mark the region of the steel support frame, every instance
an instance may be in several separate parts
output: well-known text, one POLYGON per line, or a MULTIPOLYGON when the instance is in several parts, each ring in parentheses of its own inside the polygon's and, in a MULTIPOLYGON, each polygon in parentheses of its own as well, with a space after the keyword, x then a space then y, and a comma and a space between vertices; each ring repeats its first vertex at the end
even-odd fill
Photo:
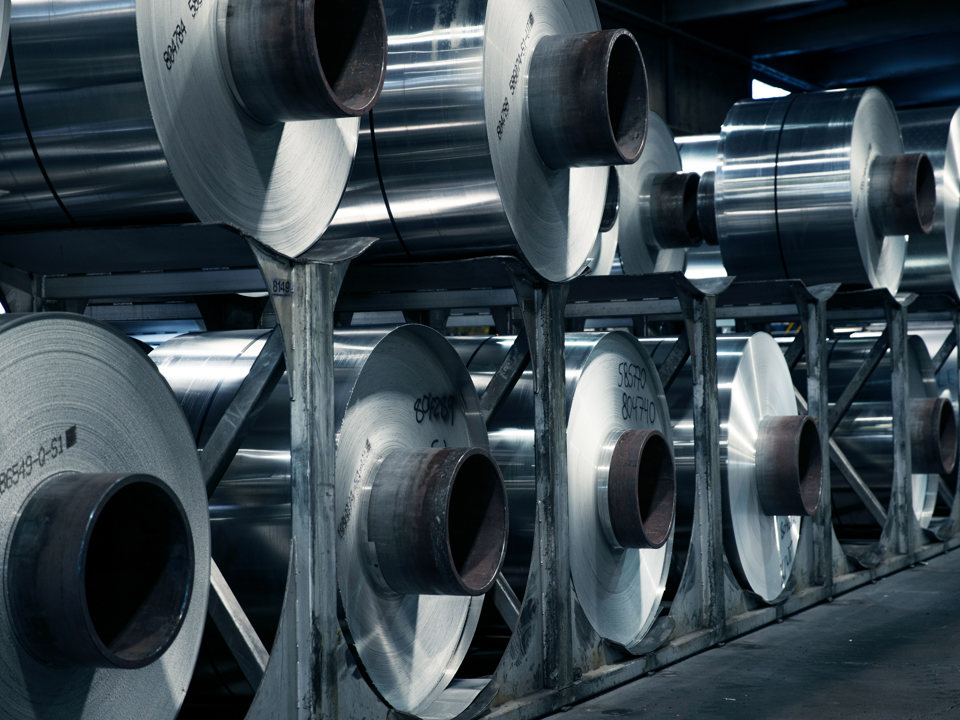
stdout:
MULTIPOLYGON (((506 592, 493 596, 505 616, 517 618, 517 628, 489 687, 461 717, 533 718, 612 687, 942 551, 957 539, 938 546, 920 546, 920 536, 908 521, 890 522, 890 553, 869 570, 838 574, 829 506, 830 460, 824 455, 824 496, 826 501, 804 531, 810 538, 810 582, 781 605, 744 612, 738 602, 731 602, 729 570, 723 549, 718 416, 715 401, 717 295, 679 287, 676 298, 595 304, 593 308, 565 304, 569 287, 541 282, 514 268, 512 289, 521 309, 536 388, 537 566, 523 604, 506 592), (686 329, 686 346, 675 347, 677 357, 689 352, 696 379, 694 394, 696 511, 687 590, 674 601, 668 625, 656 624, 648 655, 605 663, 602 655, 587 657, 577 637, 577 609, 569 577, 563 342, 564 316, 608 315, 617 310, 676 313, 678 308, 686 329), (673 639, 660 646, 665 628, 673 639)), ((350 255, 320 263, 300 264, 276 257, 253 244, 279 317, 291 379, 293 518, 293 538, 288 585, 281 627, 268 662, 254 642, 247 646, 249 673, 264 678, 247 718, 311 718, 400 717, 381 702, 361 677, 341 631, 337 609, 334 523, 333 311, 350 255)), ((809 413, 817 419, 822 442, 827 438, 826 297, 798 298, 796 305, 804 325, 809 413)), ((898 306, 887 309, 891 348, 902 348, 892 384, 905 387, 906 312, 898 306)), ((909 455, 899 446, 894 468, 898 478, 891 507, 910 516, 909 455)), ((724 309, 723 316, 764 317, 765 309, 754 305, 724 309)), ((437 300, 418 292, 416 309, 431 309, 437 300)), ((486 415, 494 411, 496 397, 483 399, 486 415)), ((675 362, 663 380, 670 380, 683 364, 675 362)), ((378 308, 390 303, 388 296, 375 299, 378 308)), ((894 422, 901 431, 905 420, 901 412, 894 422)), ((482 297, 460 292, 481 305, 482 297)), ((514 363, 527 362, 520 349, 514 363)), ((451 293, 437 293, 448 302, 451 293)))
MULTIPOLYGON (((885 328, 868 355, 867 359, 841 394, 829 417, 831 435, 863 386, 888 351, 891 365, 890 382, 892 410, 893 464, 891 471, 891 494, 888 506, 884 509, 834 441, 830 440, 830 454, 841 469, 842 473, 881 527, 880 540, 864 549, 847 553, 865 569, 873 569, 897 555, 914 561, 923 544, 923 537, 913 511, 909 423, 907 394, 909 366, 907 319, 911 297, 902 302, 887 294, 877 293, 879 309, 885 322, 885 328)), ((838 297, 838 302, 843 303, 844 297, 838 297)))

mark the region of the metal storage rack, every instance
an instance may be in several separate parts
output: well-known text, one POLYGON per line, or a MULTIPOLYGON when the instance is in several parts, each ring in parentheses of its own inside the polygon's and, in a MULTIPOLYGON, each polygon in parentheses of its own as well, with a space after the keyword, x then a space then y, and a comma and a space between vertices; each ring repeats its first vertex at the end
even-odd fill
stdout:
MULTIPOLYGON (((278 338, 269 344, 233 406, 235 424, 219 429, 201 455, 206 477, 213 483, 233 450, 243 422, 282 370, 284 357, 292 377, 294 539, 284 616, 272 654, 267 655, 214 573, 212 616, 228 638, 249 678, 264 678, 248 717, 336 718, 394 716, 360 676, 338 622, 335 578, 333 479, 332 335, 335 313, 388 308, 420 313, 439 325, 452 307, 498 307, 500 323, 515 313, 526 331, 481 401, 488 418, 529 360, 538 386, 548 390, 536 394, 537 495, 540 504, 534 570, 522 605, 499 582, 496 600, 502 615, 518 624, 490 684, 464 716, 480 714, 489 706, 491 717, 533 718, 651 671, 958 545, 956 493, 945 487, 941 491, 951 511, 934 539, 921 533, 910 520, 909 459, 904 413, 895 414, 898 431, 889 551, 859 570, 849 565, 832 531, 829 502, 804 522, 792 593, 779 605, 764 605, 738 586, 725 556, 722 542, 717 409, 708 392, 695 393, 697 514, 684 587, 651 631, 648 653, 631 659, 596 636, 580 615, 570 584, 566 509, 563 335, 567 321, 590 317, 658 318, 679 321, 685 330, 659 371, 666 385, 690 357, 699 388, 715 387, 717 319, 756 321, 798 317, 803 329, 785 353, 789 365, 806 356, 809 414, 824 419, 828 406, 824 341, 830 320, 882 318, 888 327, 874 354, 879 357, 889 344, 894 360, 894 392, 905 362, 907 299, 899 302, 884 291, 836 294, 836 286, 804 287, 800 282, 738 283, 727 279, 695 285, 681 276, 585 278, 566 284, 544 283, 529 275, 515 259, 503 258, 385 268, 349 263, 370 241, 363 240, 335 251, 323 263, 286 262, 250 242, 248 254, 259 266, 98 275, 34 275, 4 267, 0 283, 31 298, 33 310, 55 303, 80 308, 87 299, 164 297, 257 290, 267 286, 283 333, 283 353, 278 338)), ((954 331, 936 356, 941 363, 956 344, 959 314, 954 306, 925 310, 950 315, 954 331)), ((824 453, 824 497, 830 497, 830 461, 824 453)), ((828 447, 830 423, 818 424, 822 445, 828 447)))

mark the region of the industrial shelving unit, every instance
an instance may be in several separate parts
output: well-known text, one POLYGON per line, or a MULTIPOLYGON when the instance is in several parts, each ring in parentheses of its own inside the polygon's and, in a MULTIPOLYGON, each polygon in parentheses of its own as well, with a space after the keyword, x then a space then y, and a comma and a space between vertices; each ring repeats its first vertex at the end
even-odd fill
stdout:
MULTIPOLYGON (((717 408, 708 389, 716 384, 717 319, 756 323, 797 317, 802 329, 784 352, 789 365, 806 358, 808 413, 817 418, 823 447, 840 413, 828 410, 824 341, 831 321, 882 319, 887 327, 870 356, 878 360, 889 346, 893 360, 894 408, 904 383, 908 296, 898 301, 885 291, 837 292, 837 286, 805 287, 801 282, 741 283, 729 278, 693 283, 680 275, 586 277, 564 284, 545 283, 530 275, 516 259, 500 258, 409 266, 372 266, 350 261, 372 241, 368 239, 335 250, 325 262, 298 263, 284 260, 250 242, 248 253, 259 265, 169 272, 34 275, 5 267, 0 283, 30 295, 36 310, 53 305, 80 307, 92 298, 124 298, 128 301, 267 289, 284 338, 270 342, 227 415, 242 420, 217 431, 201 454, 206 479, 213 484, 236 449, 243 422, 286 366, 291 373, 293 448, 293 540, 284 616, 272 652, 267 654, 215 571, 210 612, 257 692, 248 717, 316 717, 341 718, 387 714, 388 710, 360 675, 338 623, 336 577, 332 467, 334 462, 332 337, 335 315, 370 310, 402 310, 443 323, 450 308, 496 308, 495 317, 520 321, 526 332, 481 400, 487 418, 529 363, 538 386, 548 391, 535 394, 538 524, 529 589, 521 604, 502 581, 494 591, 496 604, 514 631, 496 671, 464 717, 489 712, 493 717, 532 718, 607 689, 956 546, 957 492, 941 488, 949 513, 934 533, 922 533, 910 519, 909 452, 904 413, 895 412, 896 442, 892 501, 886 519, 883 546, 856 568, 843 553, 832 529, 829 501, 804 522, 791 591, 779 604, 764 604, 738 585, 723 548, 717 408), (633 658, 597 637, 579 611, 569 578, 567 538, 563 334, 568 323, 597 317, 679 322, 684 330, 659 372, 666 387, 690 358, 700 392, 694 394, 696 493, 694 532, 680 590, 650 632, 645 654, 633 658)), ((954 330, 934 361, 941 364, 955 345, 958 310, 920 299, 926 315, 950 316, 954 330)), ((823 494, 829 499, 831 461, 823 454, 823 494)), ((852 398, 858 389, 853 382, 845 395, 852 398)))

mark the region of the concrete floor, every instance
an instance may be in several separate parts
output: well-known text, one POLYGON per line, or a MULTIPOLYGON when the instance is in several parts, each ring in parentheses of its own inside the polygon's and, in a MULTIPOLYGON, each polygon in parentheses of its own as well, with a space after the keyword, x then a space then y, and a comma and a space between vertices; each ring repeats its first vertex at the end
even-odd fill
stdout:
POLYGON ((576 720, 615 717, 760 720, 797 718, 895 720, 960 718, 960 550, 855 590, 724 645, 693 657, 549 717, 555 720, 576 720))

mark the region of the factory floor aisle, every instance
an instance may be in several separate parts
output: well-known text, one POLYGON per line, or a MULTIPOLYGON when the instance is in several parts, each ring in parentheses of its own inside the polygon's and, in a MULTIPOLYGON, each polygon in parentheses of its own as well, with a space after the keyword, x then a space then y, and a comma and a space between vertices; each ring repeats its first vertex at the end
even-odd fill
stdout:
POLYGON ((782 624, 772 625, 678 663, 550 717, 556 720, 576 720, 612 717, 761 720, 797 718, 895 720, 960 718, 960 551, 955 551, 883 579, 785 619, 782 624))

